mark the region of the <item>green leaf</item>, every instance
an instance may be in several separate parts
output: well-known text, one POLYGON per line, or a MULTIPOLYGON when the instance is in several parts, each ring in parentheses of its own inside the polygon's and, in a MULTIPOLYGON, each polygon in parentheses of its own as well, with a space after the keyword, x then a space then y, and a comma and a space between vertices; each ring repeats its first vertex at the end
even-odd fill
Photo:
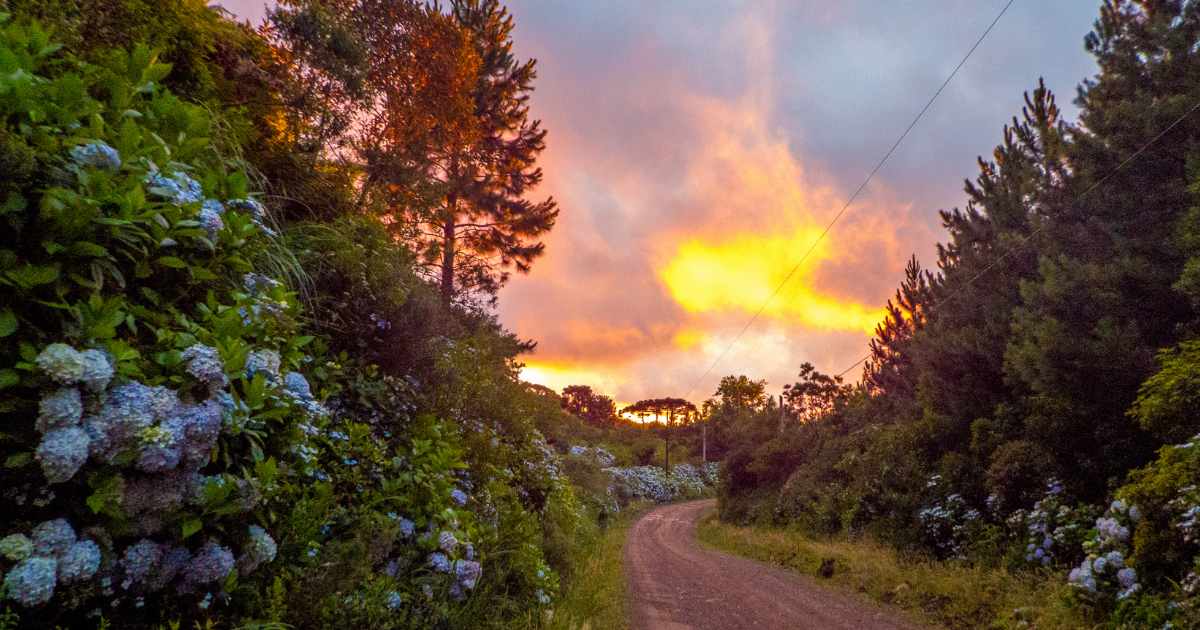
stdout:
POLYGON ((202 521, 198 518, 193 518, 185 521, 181 524, 181 534, 184 539, 188 538, 197 533, 202 527, 202 521))
POLYGON ((0 369, 0 389, 5 389, 16 385, 20 383, 20 376, 15 370, 9 369, 0 369))
POLYGON ((187 267, 187 263, 179 258, 170 256, 164 256, 157 259, 157 263, 163 266, 179 269, 183 269, 187 267))
POLYGON ((18 319, 11 309, 0 310, 0 338, 8 337, 18 330, 19 324, 18 319))
POLYGON ((30 463, 33 459, 32 453, 26 452, 22 452, 10 456, 5 460, 4 467, 11 469, 20 468, 30 463))

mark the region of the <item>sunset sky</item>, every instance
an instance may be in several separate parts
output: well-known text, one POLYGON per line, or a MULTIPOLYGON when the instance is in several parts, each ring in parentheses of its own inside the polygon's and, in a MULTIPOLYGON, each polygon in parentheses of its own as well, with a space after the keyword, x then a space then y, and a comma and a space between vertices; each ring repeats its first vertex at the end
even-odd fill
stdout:
MULTIPOLYGON (((963 204, 962 180, 976 175, 975 156, 990 154, 1004 125, 1022 106, 1022 93, 1043 77, 1071 118, 1076 84, 1096 70, 1081 44, 1098 10, 1098 1, 1040 2, 1018 0, 891 160, 770 306, 705 380, 696 381, 739 332, 998 12, 1007 0, 779 1, 511 0, 517 55, 539 59, 533 112, 549 130, 541 195, 554 194, 563 210, 531 275, 515 278, 499 295, 502 323, 539 345, 526 362, 525 379, 557 388, 586 383, 622 403, 658 396, 707 397, 723 374, 743 374, 766 379, 776 394, 806 360, 828 373, 838 373, 864 355, 869 334, 911 253, 932 267, 935 243, 942 237, 936 210, 963 204)), ((257 23, 263 0, 222 0, 226 7, 257 23)))

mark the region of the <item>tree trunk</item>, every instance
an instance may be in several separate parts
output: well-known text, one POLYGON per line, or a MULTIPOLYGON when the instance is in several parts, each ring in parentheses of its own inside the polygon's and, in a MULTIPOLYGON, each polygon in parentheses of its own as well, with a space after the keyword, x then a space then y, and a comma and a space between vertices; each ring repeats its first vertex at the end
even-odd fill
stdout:
POLYGON ((441 294, 444 303, 448 304, 452 301, 454 294, 454 266, 456 242, 455 222, 457 201, 457 196, 452 194, 447 197, 447 213, 442 226, 443 234, 441 272, 441 294))

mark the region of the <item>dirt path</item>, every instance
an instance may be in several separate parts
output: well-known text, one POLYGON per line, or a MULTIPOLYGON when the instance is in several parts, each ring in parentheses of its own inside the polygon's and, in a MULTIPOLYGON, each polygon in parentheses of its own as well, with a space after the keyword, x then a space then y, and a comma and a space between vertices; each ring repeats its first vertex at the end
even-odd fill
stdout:
POLYGON ((632 621, 634 630, 704 630, 779 629, 915 630, 916 626, 897 620, 897 615, 847 594, 838 592, 817 583, 816 579, 754 561, 702 548, 695 538, 696 523, 716 502, 710 500, 663 506, 645 515, 631 528, 624 552, 632 602, 632 621))

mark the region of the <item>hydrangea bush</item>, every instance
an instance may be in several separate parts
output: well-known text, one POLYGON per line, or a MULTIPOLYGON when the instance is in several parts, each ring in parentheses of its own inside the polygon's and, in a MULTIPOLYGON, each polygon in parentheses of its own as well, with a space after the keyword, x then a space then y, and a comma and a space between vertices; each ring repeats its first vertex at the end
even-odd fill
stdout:
POLYGON ((281 282, 247 284, 276 246, 261 205, 249 197, 248 178, 217 150, 210 118, 202 108, 182 102, 158 84, 168 71, 146 47, 114 54, 103 68, 64 57, 40 27, 4 24, 0 36, 0 108, 4 121, 0 153, 9 175, 0 187, 0 287, 0 377, 3 459, 3 570, 6 597, 27 609, 53 604, 60 619, 77 609, 130 615, 159 608, 193 611, 203 602, 222 601, 239 578, 273 561, 276 551, 270 506, 280 484, 305 473, 299 455, 308 439, 298 427, 321 412, 284 388, 299 385, 308 339, 296 333, 293 299, 281 282), (262 355, 275 358, 262 370, 254 360, 262 355))
POLYGON ((1007 516, 1007 524, 1015 533, 1015 538, 1024 543, 1021 556, 1026 564, 1040 567, 1059 566, 1079 561, 1083 545, 1089 534, 1097 511, 1090 506, 1073 504, 1068 500, 1062 483, 1055 478, 1047 482, 1044 494, 1029 510, 1020 509, 1007 516))

